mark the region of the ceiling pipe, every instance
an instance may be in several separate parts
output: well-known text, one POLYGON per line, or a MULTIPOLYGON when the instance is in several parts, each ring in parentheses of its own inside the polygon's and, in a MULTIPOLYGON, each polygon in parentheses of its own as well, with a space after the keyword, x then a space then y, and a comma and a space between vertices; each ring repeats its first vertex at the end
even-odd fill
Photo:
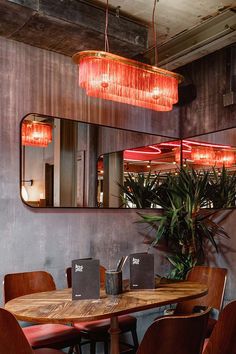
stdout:
POLYGON ((228 48, 227 54, 226 73, 226 88, 227 92, 223 95, 223 103, 224 107, 230 106, 234 104, 236 104, 236 45, 231 46, 233 47, 228 48))

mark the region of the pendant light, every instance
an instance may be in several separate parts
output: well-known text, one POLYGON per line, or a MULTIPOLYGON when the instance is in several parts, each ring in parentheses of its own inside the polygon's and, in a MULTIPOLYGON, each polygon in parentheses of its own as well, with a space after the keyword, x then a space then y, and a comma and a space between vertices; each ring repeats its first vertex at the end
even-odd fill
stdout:
MULTIPOLYGON (((108 0, 107 0, 105 38, 105 51, 84 51, 76 53, 73 57, 73 61, 78 65, 79 79, 79 86, 84 89, 87 95, 90 96, 118 102, 129 104, 158 111, 168 111, 172 110, 174 104, 178 102, 178 84, 184 79, 181 75, 153 66, 149 65, 133 60, 109 53, 108 32, 108 0)), ((155 43, 155 65, 157 61, 157 54, 156 33, 154 21, 154 17, 157 0, 154 0, 153 17, 152 21, 155 43)))

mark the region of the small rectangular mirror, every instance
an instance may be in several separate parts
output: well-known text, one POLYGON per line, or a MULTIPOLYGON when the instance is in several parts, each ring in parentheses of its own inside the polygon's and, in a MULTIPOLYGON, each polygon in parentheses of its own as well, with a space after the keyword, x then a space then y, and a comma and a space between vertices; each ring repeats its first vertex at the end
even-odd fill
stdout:
POLYGON ((155 165, 151 153, 147 154, 147 158, 139 161, 139 165, 126 154, 135 154, 136 147, 143 146, 144 154, 146 149, 150 149, 154 152, 159 152, 159 144, 168 142, 170 138, 113 128, 71 120, 45 116, 37 114, 30 114, 23 119, 21 123, 21 196, 23 201, 28 205, 34 207, 114 207, 127 207, 122 201, 121 188, 113 190, 111 184, 118 186, 117 182, 122 184, 129 168, 137 174, 138 168, 146 174, 150 171, 147 165, 151 161, 153 172, 159 161, 155 165), (104 203, 103 196, 103 188, 108 191, 106 195, 108 201, 104 203), (103 160, 109 161, 109 168, 106 162, 104 169, 105 174, 102 174, 103 160), (112 171, 112 164, 116 169, 112 171), (134 162, 136 166, 133 170, 134 162))

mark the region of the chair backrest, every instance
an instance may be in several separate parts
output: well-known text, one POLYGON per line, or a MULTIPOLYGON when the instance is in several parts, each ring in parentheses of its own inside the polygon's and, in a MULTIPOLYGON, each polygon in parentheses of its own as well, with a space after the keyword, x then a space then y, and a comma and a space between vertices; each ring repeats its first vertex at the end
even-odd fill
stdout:
POLYGON ((200 354, 202 350, 204 338, 206 331, 210 308, 203 313, 188 315, 190 316, 165 316, 157 320, 148 328, 138 349, 137 354, 191 354, 200 354))
MULTIPOLYGON (((72 268, 70 267, 69 266, 66 270, 66 275, 68 288, 71 288, 72 286, 72 268)), ((103 287, 105 283, 105 276, 106 268, 104 266, 100 265, 100 286, 103 287)))
POLYGON ((4 309, 0 307, 0 329, 1 327, 0 334, 0 353, 13 354, 17 353, 18 354, 33 354, 33 351, 30 346, 20 326, 15 318, 11 313, 4 309))
POLYGON ((54 281, 52 275, 44 271, 33 271, 35 272, 30 272, 18 273, 8 274, 4 276, 4 297, 5 303, 17 297, 38 292, 48 291, 55 290, 56 286, 54 281))
POLYGON ((222 311, 210 337, 208 342, 203 353, 204 354, 236 354, 236 301, 234 301, 225 306, 225 307, 222 311))
POLYGON ((189 272, 187 276, 187 281, 199 282, 205 284, 208 288, 208 292, 205 296, 192 300, 182 302, 178 304, 175 313, 191 313, 194 307, 199 305, 202 306, 211 307, 216 309, 221 310, 223 302, 225 288, 227 276, 227 269, 221 268, 216 268, 204 266, 197 266, 192 268, 189 272))

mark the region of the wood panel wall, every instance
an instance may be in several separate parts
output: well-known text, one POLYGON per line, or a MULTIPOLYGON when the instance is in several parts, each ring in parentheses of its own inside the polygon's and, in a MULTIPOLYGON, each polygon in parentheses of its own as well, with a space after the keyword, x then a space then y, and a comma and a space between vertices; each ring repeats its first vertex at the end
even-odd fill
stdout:
MULTIPOLYGON (((228 48, 216 52, 200 59, 182 68, 181 71, 184 75, 186 81, 195 83, 197 90, 197 98, 192 103, 185 106, 180 110, 181 120, 180 125, 182 138, 202 134, 236 126, 236 104, 226 107, 223 106, 223 94, 229 91, 228 60, 228 48)), ((236 67, 236 61, 232 64, 236 67)))

